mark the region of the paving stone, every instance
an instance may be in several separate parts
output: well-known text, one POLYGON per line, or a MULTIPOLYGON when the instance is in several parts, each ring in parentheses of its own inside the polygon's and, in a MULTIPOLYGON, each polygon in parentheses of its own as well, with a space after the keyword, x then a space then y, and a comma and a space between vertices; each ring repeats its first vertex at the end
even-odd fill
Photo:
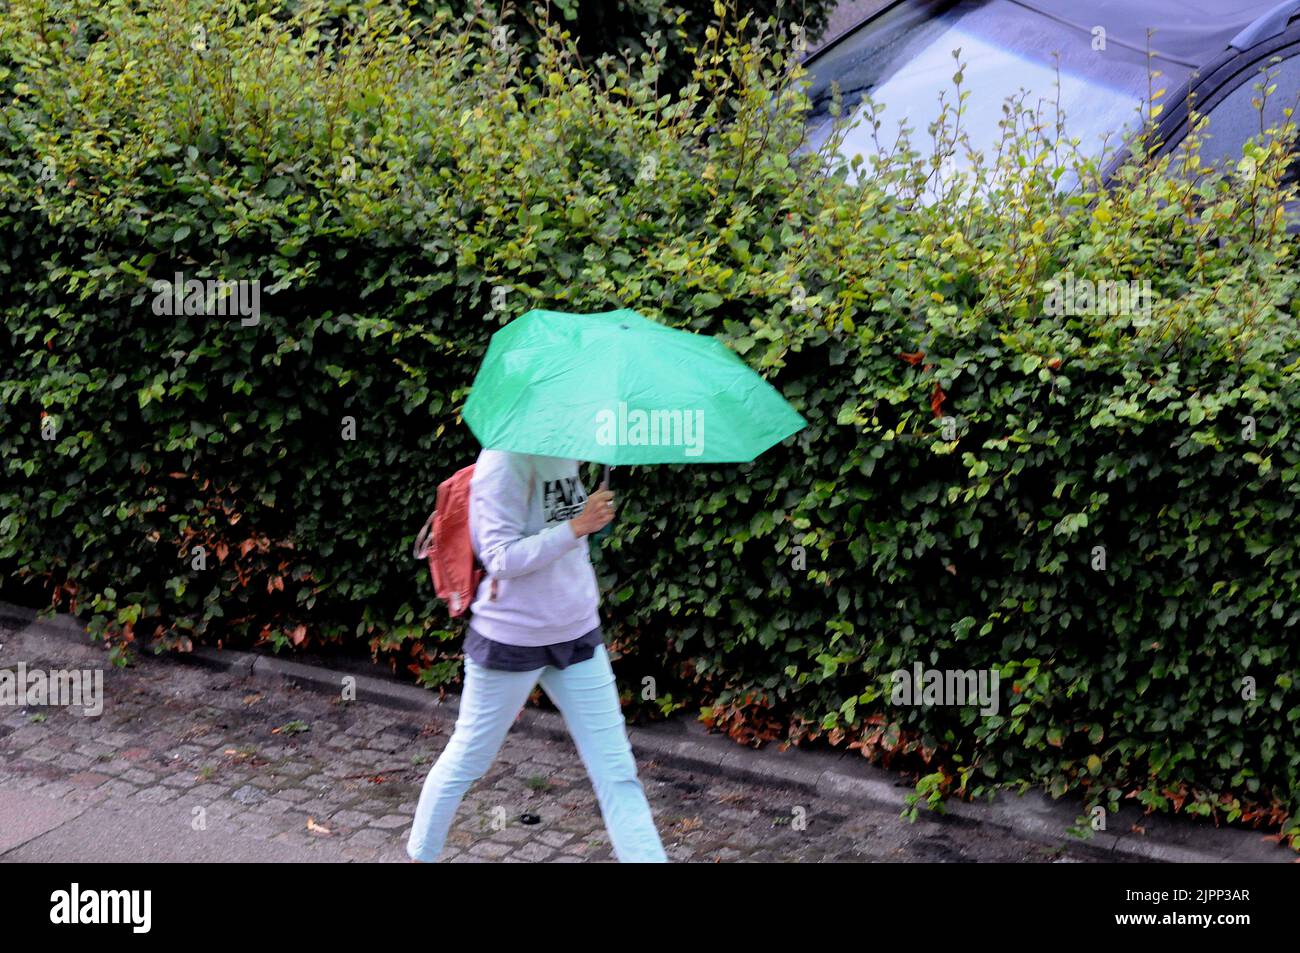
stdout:
POLYGON ((285 788, 278 792, 278 797, 295 804, 300 804, 313 798, 316 795, 311 791, 300 788, 285 788))
POLYGON ((207 755, 207 748, 192 744, 187 744, 167 751, 167 756, 174 760, 179 760, 185 762, 201 759, 207 755))
POLYGON ((27 792, 42 787, 47 783, 46 779, 32 776, 16 776, 11 779, 6 780, 5 787, 18 791, 27 792))
POLYGON ((342 810, 330 816, 329 820, 335 824, 350 828, 359 828, 369 825, 372 820, 371 815, 355 810, 342 810))
POLYGON ((272 816, 281 815, 296 809, 296 805, 286 800, 276 797, 269 799, 262 803, 255 806, 255 810, 272 816))
POLYGON ((365 847, 380 848, 392 845, 392 834, 385 830, 366 828, 356 832, 347 838, 347 843, 365 847))
POLYGON ((557 852, 553 849, 539 842, 533 842, 521 846, 514 852, 513 856, 530 862, 544 862, 557 852))
POLYGON ((573 833, 560 830, 553 829, 551 830, 541 830, 536 836, 537 841, 553 848, 562 848, 573 839, 573 833))
POLYGON ((133 796, 133 800, 150 804, 162 804, 180 796, 180 792, 173 789, 160 786, 142 788, 133 796))
POLYGON ((259 803, 265 800, 266 795, 250 785, 245 785, 232 792, 231 797, 236 801, 245 805, 251 805, 259 803))
MULTIPOLYGON (((50 732, 41 725, 25 724, 11 733, 8 737, 8 743, 17 749, 21 749, 48 740, 50 732)), ((25 716, 22 720, 26 722, 28 720, 25 716)))
POLYGON ((119 797, 124 798, 133 796, 138 789, 134 786, 124 781, 116 780, 105 784, 102 789, 105 794, 112 797, 119 797))
POLYGON ((86 789, 92 789, 96 788, 110 780, 109 776, 93 772, 87 771, 71 775, 67 779, 68 783, 72 784, 79 788, 86 789))
POLYGON ((469 853, 472 855, 489 859, 498 859, 504 857, 510 850, 509 845, 488 841, 481 841, 470 848, 469 853))

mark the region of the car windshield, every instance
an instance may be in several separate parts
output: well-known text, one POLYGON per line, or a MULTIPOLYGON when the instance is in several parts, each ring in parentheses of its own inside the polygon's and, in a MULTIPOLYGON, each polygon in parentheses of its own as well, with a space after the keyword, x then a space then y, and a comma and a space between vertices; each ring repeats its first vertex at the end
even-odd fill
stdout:
MULTIPOLYGON (((1064 137, 1078 139, 1080 152, 1094 156, 1122 143, 1125 131, 1140 123, 1140 111, 1151 92, 1165 87, 1172 94, 1189 74, 1188 66, 1166 61, 1107 38, 1102 30, 1069 25, 1009 0, 907 0, 809 62, 811 113, 807 145, 816 149, 831 132, 832 83, 839 84, 846 115, 854 115, 866 93, 882 108, 878 145, 871 126, 864 122, 848 132, 840 151, 846 157, 891 151, 897 142, 900 119, 912 130, 912 146, 924 152, 932 143, 927 128, 940 114, 940 95, 951 105, 955 100, 956 49, 965 68, 962 89, 969 92, 960 124, 974 150, 991 153, 1001 140, 1004 103, 1012 96, 1040 114, 1047 134, 1054 134, 1058 101, 1064 118, 1064 137)), ((959 170, 970 163, 964 149, 951 160, 959 170)))

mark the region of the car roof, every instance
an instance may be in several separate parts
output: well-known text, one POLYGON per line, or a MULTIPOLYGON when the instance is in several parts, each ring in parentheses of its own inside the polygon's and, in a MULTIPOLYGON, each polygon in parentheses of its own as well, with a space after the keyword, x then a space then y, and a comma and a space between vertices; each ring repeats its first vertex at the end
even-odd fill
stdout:
POLYGON ((1196 68, 1206 65, 1228 49, 1240 33, 1265 14, 1276 8, 1281 9, 1279 30, 1286 25, 1288 4, 1273 0, 1091 0, 1083 10, 1077 0, 1013 0, 1018 4, 1088 32, 1103 26, 1108 40, 1140 50, 1147 50, 1149 28, 1153 31, 1150 40, 1151 50, 1162 58, 1196 68))

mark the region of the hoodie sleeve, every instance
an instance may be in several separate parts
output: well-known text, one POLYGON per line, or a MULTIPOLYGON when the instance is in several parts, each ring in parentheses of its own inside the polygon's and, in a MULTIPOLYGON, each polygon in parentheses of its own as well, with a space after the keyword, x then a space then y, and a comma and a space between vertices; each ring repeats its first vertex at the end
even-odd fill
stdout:
POLYGON ((575 536, 566 522, 551 526, 533 535, 524 535, 529 506, 529 483, 533 476, 530 461, 519 455, 502 453, 494 460, 480 463, 471 480, 470 517, 473 534, 479 548, 479 559, 490 576, 506 579, 532 573, 584 542, 575 536))

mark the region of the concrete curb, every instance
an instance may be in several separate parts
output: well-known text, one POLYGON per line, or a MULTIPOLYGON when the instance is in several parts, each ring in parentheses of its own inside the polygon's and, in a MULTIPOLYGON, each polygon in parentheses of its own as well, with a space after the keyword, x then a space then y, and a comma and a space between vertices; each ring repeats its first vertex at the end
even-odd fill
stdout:
MULTIPOLYGON (((749 749, 707 731, 696 722, 684 719, 646 727, 629 726, 628 735, 638 758, 760 785, 778 783, 831 799, 902 810, 913 787, 904 779, 847 753, 801 750, 749 749)), ((1136 808, 1128 807, 1107 818, 1108 830, 1095 832, 1086 844, 1127 858, 1174 863, 1287 863, 1296 861, 1297 854, 1258 832, 1215 827, 1195 820, 1144 814, 1136 808)), ((168 659, 246 677, 282 679, 300 687, 328 694, 340 694, 347 678, 353 679, 357 701, 454 720, 459 698, 450 692, 442 700, 433 692, 384 676, 362 674, 245 651, 198 646, 189 654, 170 653, 168 659)), ((1083 810, 1078 804, 1056 801, 1035 790, 1024 794, 1000 793, 988 802, 947 802, 943 813, 961 822, 997 827, 1048 845, 1082 842, 1068 833, 1083 810)), ((84 626, 64 613, 50 619, 38 619, 35 612, 0 601, 0 620, 62 639, 86 640, 84 626)), ((515 727, 562 741, 569 736, 561 716, 553 712, 525 707, 515 727)))

